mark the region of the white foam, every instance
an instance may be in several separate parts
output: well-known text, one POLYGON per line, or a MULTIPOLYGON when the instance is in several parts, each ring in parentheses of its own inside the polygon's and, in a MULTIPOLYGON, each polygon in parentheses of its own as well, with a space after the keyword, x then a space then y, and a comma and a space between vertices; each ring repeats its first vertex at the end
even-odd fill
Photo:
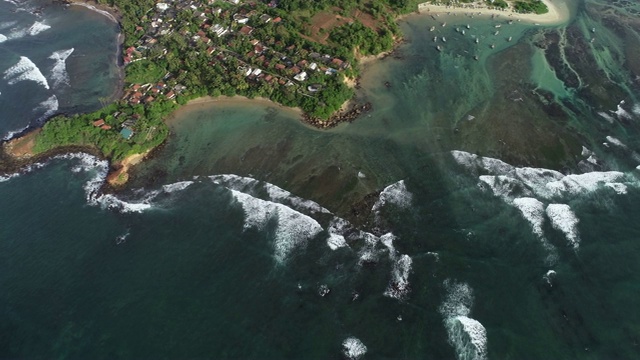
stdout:
POLYGON ((223 174, 209 177, 213 182, 224 186, 228 188, 250 194, 253 196, 259 196, 260 190, 264 189, 267 194, 267 200, 283 204, 292 207, 297 210, 312 214, 319 213, 323 213, 330 214, 331 212, 315 202, 298 197, 283 189, 275 185, 248 177, 244 177, 232 174, 223 174))
POLYGON ((571 246, 575 249, 578 249, 580 241, 577 226, 579 220, 568 205, 564 204, 549 204, 546 209, 546 213, 550 220, 553 227, 558 230, 564 233, 566 238, 571 246))
POLYGON ((45 120, 57 112, 59 108, 59 103, 56 95, 52 95, 47 99, 40 103, 33 111, 40 112, 44 113, 38 118, 38 122, 45 120))
POLYGON ((566 176, 560 180, 547 183, 546 188, 556 195, 577 195, 595 191, 602 185, 618 183, 620 181, 624 181, 625 179, 624 173, 616 171, 611 171, 607 172, 593 172, 582 174, 572 174, 566 176))
POLYGON ((618 117, 620 119, 624 118, 625 119, 631 119, 633 118, 631 114, 628 112, 621 106, 624 102, 621 102, 621 103, 617 105, 617 108, 615 112, 614 112, 618 117))
POLYGON ((462 360, 482 360, 487 359, 487 335, 486 330, 482 324, 476 320, 465 316, 456 316, 445 321, 450 343, 454 346, 457 359, 462 360))
POLYGON ((27 129, 28 129, 29 126, 28 125, 20 129, 16 130, 9 131, 3 138, 2 140, 3 140, 7 141, 12 139, 16 135, 21 133, 27 129))
POLYGON ((164 185, 162 186, 162 190, 167 193, 171 193, 181 191, 185 189, 194 183, 193 181, 180 181, 182 182, 177 182, 172 184, 164 185))
POLYGON ((358 339, 354 337, 349 337, 343 341, 342 345, 343 349, 343 353, 346 358, 352 360, 357 360, 361 358, 367 351, 367 347, 358 339))
POLYGON ((387 204, 391 204, 401 208, 406 208, 410 207, 413 199, 413 195, 407 190, 404 180, 401 180, 397 182, 386 187, 380 194, 378 199, 372 208, 372 212, 379 212, 381 208, 387 204))
POLYGON ((544 224, 544 204, 538 200, 534 198, 516 198, 513 202, 514 206, 519 209, 524 218, 531 224, 532 230, 538 237, 543 238, 544 236, 543 226, 544 224))
POLYGON ((284 262, 294 249, 305 245, 307 240, 315 236, 323 230, 319 223, 314 219, 310 217, 281 204, 263 200, 235 190, 230 190, 238 203, 241 204, 245 214, 245 229, 251 228, 264 229, 267 224, 273 220, 277 221, 277 226, 274 232, 274 256, 278 262, 284 262))
MULTIPOLYGON (((476 175, 482 172, 490 172, 492 175, 480 175, 479 180, 488 186, 494 194, 509 203, 516 197, 535 197, 547 199, 552 199, 559 196, 573 196, 580 195, 595 191, 604 186, 612 187, 616 189, 622 188, 621 184, 625 184, 629 182, 624 173, 616 171, 602 172, 597 171, 581 174, 564 175, 557 171, 539 168, 516 168, 495 159, 485 158, 460 151, 452 151, 456 162, 468 169, 471 173, 476 175)), ((590 162, 598 161, 590 158, 590 162)))
POLYGON ((444 281, 444 286, 447 291, 446 297, 442 305, 440 306, 439 311, 445 318, 450 318, 458 316, 468 316, 470 313, 474 298, 472 288, 466 283, 456 282, 448 279, 444 281))
POLYGON ((628 147, 618 139, 614 137, 610 136, 606 136, 606 140, 612 144, 626 149, 628 147))
POLYGON ((17 21, 6 21, 8 22, 4 22, 0 23, 0 30, 2 30, 13 27, 14 26, 19 22, 17 21))
POLYGON ((405 299, 410 291, 410 284, 408 279, 411 272, 412 264, 412 259, 408 255, 404 254, 398 257, 394 262, 392 272, 392 278, 387 288, 384 293, 385 296, 391 297, 397 299, 405 299))
POLYGON ((344 236, 338 234, 334 234, 330 233, 328 238, 327 240, 327 244, 332 250, 336 250, 339 248, 346 247, 348 246, 344 237, 344 236))
POLYGON ((66 61, 69 56, 74 52, 74 48, 69 49, 57 51, 53 52, 49 59, 56 61, 51 70, 51 78, 53 82, 53 86, 57 87, 62 84, 69 85, 69 78, 66 66, 66 61))
POLYGON ((608 122, 612 124, 615 120, 612 116, 604 112, 598 112, 598 116, 599 115, 603 118, 608 122))
POLYGON ((636 115, 640 116, 640 104, 634 104, 634 106, 633 106, 631 111, 636 115))
POLYGON ((555 278, 557 273, 553 270, 548 270, 546 274, 543 277, 543 278, 547 283, 551 288, 553 285, 553 281, 555 278))
POLYGON ((0 43, 2 43, 8 40, 7 36, 6 36, 2 34, 0 34, 0 43))
POLYGON ((38 34, 51 28, 51 26, 50 26, 38 21, 36 21, 27 31, 27 32, 30 36, 34 36, 38 34))
POLYGON ((584 157, 590 156, 594 153, 588 149, 584 146, 582 146, 581 156, 582 155, 584 157))
POLYGON ((465 283, 461 283, 446 279, 444 284, 447 294, 439 310, 443 317, 446 330, 447 330, 449 341, 454 347, 456 352, 457 359, 486 359, 487 353, 487 337, 485 327, 479 322, 469 317, 474 298, 472 289, 465 283))
POLYGON ((37 66, 28 58, 24 56, 21 56, 19 61, 13 66, 6 70, 4 73, 5 74, 4 79, 11 85, 21 81, 33 81, 41 85, 47 89, 49 89, 49 85, 46 79, 37 66))

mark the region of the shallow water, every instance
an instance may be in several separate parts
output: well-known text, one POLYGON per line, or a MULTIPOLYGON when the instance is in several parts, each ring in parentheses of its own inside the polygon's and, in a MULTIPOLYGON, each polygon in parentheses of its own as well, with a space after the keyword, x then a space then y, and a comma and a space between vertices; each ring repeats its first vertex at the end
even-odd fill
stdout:
POLYGON ((298 122, 297 115, 276 105, 238 100, 222 101, 181 110, 169 121, 174 134, 161 150, 136 170, 131 188, 118 196, 95 194, 107 165, 84 157, 56 159, 0 183, 0 292, 3 357, 93 357, 337 358, 344 355, 343 342, 366 352, 363 358, 603 358, 632 359, 638 357, 637 305, 639 237, 640 163, 633 63, 624 57, 639 28, 632 18, 612 17, 595 3, 579 3, 571 24, 548 28, 516 23, 502 25, 499 33, 513 39, 475 47, 470 32, 494 38, 495 19, 453 19, 437 32, 447 38, 445 51, 436 51, 429 28, 442 21, 413 15, 401 23, 409 41, 394 56, 368 66, 359 97, 374 104, 371 115, 328 131, 318 131, 298 122), (589 33, 612 39, 609 50, 589 38, 589 33), (464 36, 454 30, 458 25, 472 27, 464 36), (465 51, 479 51, 479 61, 465 51), (625 31, 611 31, 615 23, 625 31))

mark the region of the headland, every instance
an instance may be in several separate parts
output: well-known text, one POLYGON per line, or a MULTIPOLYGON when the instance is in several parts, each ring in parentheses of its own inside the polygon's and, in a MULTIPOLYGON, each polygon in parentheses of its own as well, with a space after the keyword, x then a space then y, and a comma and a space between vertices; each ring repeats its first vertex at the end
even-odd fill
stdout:
MULTIPOLYGON (((267 3, 243 2, 232 0, 216 3, 196 0, 175 0, 160 2, 149 0, 112 0, 109 5, 75 0, 68 0, 67 4, 79 4, 101 13, 119 24, 122 31, 119 53, 125 74, 119 98, 111 104, 93 113, 55 116, 36 132, 27 133, 28 143, 16 138, 3 146, 6 158, 17 160, 5 169, 14 168, 16 164, 70 148, 87 150, 110 160, 114 176, 109 176, 109 183, 116 188, 126 183, 128 170, 166 140, 169 132, 165 119, 181 106, 224 99, 232 99, 237 96, 268 101, 294 109, 307 124, 324 130, 354 120, 371 109, 372 104, 354 101, 359 76, 364 65, 389 54, 402 40, 396 19, 411 12, 504 14, 524 19, 530 17, 540 23, 559 21, 562 17, 552 5, 547 15, 524 15, 492 9, 480 3, 455 7, 410 2, 393 6, 378 0, 344 9, 331 7, 319 1, 312 9, 297 3, 278 4, 274 1, 267 3)), ((541 0, 528 0, 537 4, 541 0)))

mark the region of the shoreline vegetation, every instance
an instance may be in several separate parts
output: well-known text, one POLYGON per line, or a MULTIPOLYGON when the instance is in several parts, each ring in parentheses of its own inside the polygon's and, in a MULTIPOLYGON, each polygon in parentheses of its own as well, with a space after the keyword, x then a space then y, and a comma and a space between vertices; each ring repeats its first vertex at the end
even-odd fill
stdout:
POLYGON ((363 0, 355 3, 347 0, 327 0, 310 3, 299 0, 265 0, 261 2, 242 2, 238 0, 167 0, 160 2, 153 0, 59 0, 64 4, 82 6, 102 14, 119 25, 118 46, 118 66, 121 76, 111 104, 92 113, 54 116, 40 128, 28 131, 2 144, 0 172, 8 172, 55 154, 81 150, 109 160, 112 167, 106 183, 116 189, 126 185, 129 170, 165 141, 169 133, 167 119, 178 109, 211 102, 255 99, 286 107, 299 114, 303 122, 320 129, 327 129, 344 122, 350 122, 372 109, 371 103, 362 103, 354 98, 362 69, 371 62, 389 56, 402 41, 397 21, 411 13, 428 13, 507 14, 516 18, 548 24, 562 20, 562 16, 549 0, 525 0, 507 4, 506 9, 531 4, 549 9, 542 15, 522 14, 496 8, 480 1, 466 3, 440 2, 419 3, 415 0, 363 0))

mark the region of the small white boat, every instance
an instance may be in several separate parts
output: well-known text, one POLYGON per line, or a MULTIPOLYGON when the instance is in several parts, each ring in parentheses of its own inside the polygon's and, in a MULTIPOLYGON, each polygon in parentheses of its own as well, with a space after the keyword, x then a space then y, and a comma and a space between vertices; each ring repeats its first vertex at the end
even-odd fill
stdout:
POLYGON ((442 47, 439 45, 437 45, 436 48, 438 51, 442 51, 442 47))
POLYGON ((495 44, 491 44, 490 47, 492 49, 496 48, 495 47, 495 44))
POLYGON ((493 27, 497 28, 501 28, 501 26, 502 25, 498 24, 493 27))
POLYGON ((462 35, 465 35, 465 30, 462 30, 461 34, 462 32, 462 35))
POLYGON ((470 29, 470 25, 468 23, 466 26, 467 29, 470 29))
POLYGON ((496 37, 499 33, 499 31, 496 31, 494 34, 496 37))
POLYGON ((446 42, 446 38, 444 37, 441 38, 442 42, 446 42))
POLYGON ((437 36, 433 38, 433 42, 436 42, 437 40, 437 36))
POLYGON ((442 25, 442 27, 445 27, 447 23, 445 21, 442 25))
POLYGON ((460 28, 458 26, 455 30, 456 32, 460 32, 460 28))
POLYGON ((435 30, 435 26, 432 26, 429 31, 431 31, 431 32, 435 30))
POLYGON ((506 40, 509 42, 512 41, 512 37, 510 37, 506 40))
POLYGON ((475 40, 476 45, 477 44, 479 43, 479 39, 477 37, 475 40))

